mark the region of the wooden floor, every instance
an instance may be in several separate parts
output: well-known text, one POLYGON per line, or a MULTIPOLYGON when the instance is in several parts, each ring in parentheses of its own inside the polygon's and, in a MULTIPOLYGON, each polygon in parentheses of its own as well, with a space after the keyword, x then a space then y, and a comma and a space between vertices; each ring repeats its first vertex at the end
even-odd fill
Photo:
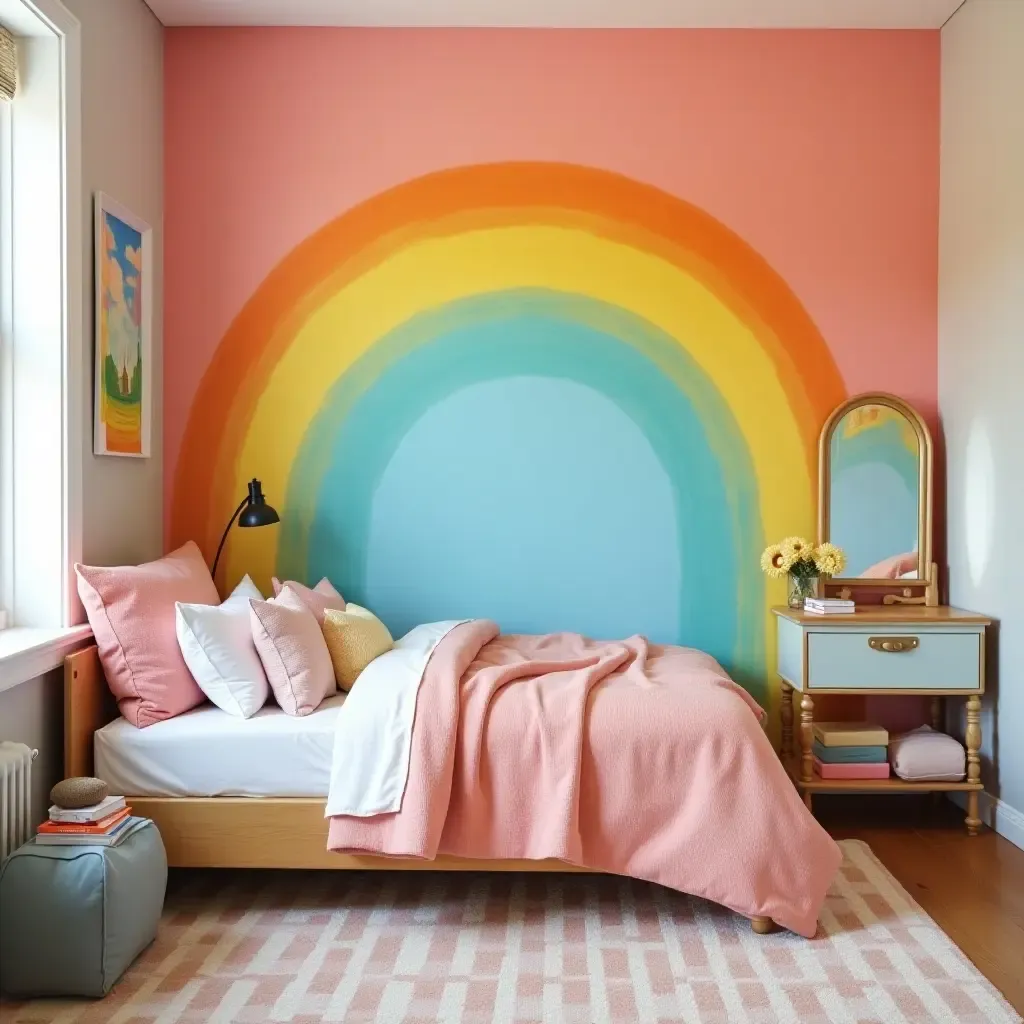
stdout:
POLYGON ((963 828, 963 813, 944 800, 937 808, 928 798, 908 797, 867 798, 816 796, 814 813, 835 838, 863 839, 896 878, 1018 1011, 1024 1016, 1024 851, 986 828, 978 837, 969 838, 963 828))

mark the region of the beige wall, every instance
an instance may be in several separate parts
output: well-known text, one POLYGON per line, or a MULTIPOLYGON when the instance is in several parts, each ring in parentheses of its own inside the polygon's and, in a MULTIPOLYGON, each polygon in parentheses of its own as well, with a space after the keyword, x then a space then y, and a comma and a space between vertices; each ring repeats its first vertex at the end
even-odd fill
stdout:
MULTIPOLYGON (((143 0, 63 0, 82 24, 82 151, 85 281, 83 341, 87 371, 83 404, 83 557, 88 563, 133 563, 157 557, 162 553, 162 369, 163 29, 143 0), (92 198, 97 189, 108 193, 154 227, 155 273, 153 299, 154 410, 151 458, 143 460, 92 455, 93 265, 92 198)), ((59 670, 0 694, 0 738, 18 740, 40 749, 35 774, 35 815, 45 817, 47 791, 62 775, 62 675, 59 670)))
POLYGON ((61 778, 63 733, 62 726, 63 674, 60 669, 17 686, 0 694, 0 738, 22 742, 40 752, 33 770, 33 810, 35 819, 40 820, 46 816, 49 789, 61 778))
POLYGON ((985 779, 988 791, 1003 803, 994 805, 997 828, 1024 846, 1024 603, 1020 569, 1024 561, 1024 240, 1024 3, 1019 0, 968 0, 942 30, 942 77, 939 365, 939 402, 947 450, 948 559, 952 602, 998 618, 998 657, 984 711, 985 779))
POLYGON ((84 310, 89 392, 83 404, 83 498, 84 502, 83 561, 101 564, 138 563, 162 554, 162 348, 163 296, 162 276, 163 156, 163 28, 142 0, 63 0, 82 25, 82 167, 85 260, 87 279, 84 310), (153 401, 152 457, 146 460, 92 455, 93 263, 93 194, 98 190, 107 193, 154 227, 155 272, 153 298, 153 401))

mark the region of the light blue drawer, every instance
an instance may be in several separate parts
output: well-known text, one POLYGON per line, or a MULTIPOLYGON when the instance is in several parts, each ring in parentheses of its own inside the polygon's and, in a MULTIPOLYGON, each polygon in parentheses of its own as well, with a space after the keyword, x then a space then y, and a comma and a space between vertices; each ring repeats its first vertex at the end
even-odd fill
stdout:
POLYGON ((875 690, 908 690, 923 689, 954 690, 981 690, 981 634, 977 632, 934 632, 883 628, 873 631, 809 632, 807 639, 807 676, 809 689, 875 690), (874 649, 869 642, 873 636, 889 643, 891 638, 915 637, 918 646, 897 652, 874 649))

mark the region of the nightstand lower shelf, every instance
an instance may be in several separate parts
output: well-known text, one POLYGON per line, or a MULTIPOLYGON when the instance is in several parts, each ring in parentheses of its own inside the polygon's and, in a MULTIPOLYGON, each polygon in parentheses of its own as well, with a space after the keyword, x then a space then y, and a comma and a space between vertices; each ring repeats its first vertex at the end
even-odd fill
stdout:
POLYGON ((907 781, 894 776, 884 779, 824 779, 816 775, 808 782, 802 781, 800 775, 800 762, 798 757, 794 756, 783 761, 787 773, 801 792, 916 792, 921 793, 941 791, 980 791, 984 788, 982 783, 938 781, 907 781))
POLYGON ((908 781, 892 775, 885 779, 824 779, 815 774, 809 782, 801 779, 801 758, 796 754, 782 757, 783 766, 809 810, 813 810, 812 797, 814 793, 906 793, 965 792, 969 795, 965 823, 969 835, 977 835, 982 824, 978 816, 978 795, 984 788, 981 782, 963 781, 959 782, 939 781, 908 781))

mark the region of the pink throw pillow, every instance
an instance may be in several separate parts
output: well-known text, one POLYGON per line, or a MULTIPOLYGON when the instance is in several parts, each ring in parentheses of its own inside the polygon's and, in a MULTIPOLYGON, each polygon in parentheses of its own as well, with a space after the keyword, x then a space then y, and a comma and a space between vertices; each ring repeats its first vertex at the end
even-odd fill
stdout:
POLYGON ((202 703, 206 698, 192 677, 184 661, 176 638, 175 602, 220 605, 220 597, 197 544, 190 542, 162 558, 139 566, 106 567, 75 564, 79 593, 94 634, 106 679, 124 717, 139 729, 180 714, 202 703))
POLYGON ((319 625, 323 626, 325 615, 328 610, 334 610, 345 611, 346 603, 341 594, 337 591, 325 576, 314 588, 310 588, 298 582, 287 580, 282 583, 276 577, 272 577, 272 584, 274 596, 279 596, 283 588, 290 587, 315 616, 319 625))
POLYGON ((277 703, 288 715, 305 716, 314 711, 325 698, 335 692, 335 679, 330 654, 315 616, 290 586, 285 585, 277 597, 269 601, 250 600, 250 618, 254 642, 277 703))

